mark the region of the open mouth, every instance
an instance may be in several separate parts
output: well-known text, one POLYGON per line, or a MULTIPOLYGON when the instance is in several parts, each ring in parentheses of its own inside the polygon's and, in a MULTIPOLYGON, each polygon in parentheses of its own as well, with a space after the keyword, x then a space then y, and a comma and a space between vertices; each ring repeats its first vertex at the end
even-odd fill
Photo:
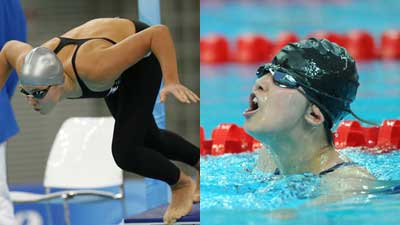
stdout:
POLYGON ((254 93, 251 93, 250 97, 249 95, 249 107, 244 113, 245 116, 248 116, 257 111, 259 107, 258 104, 258 100, 255 94, 254 93))

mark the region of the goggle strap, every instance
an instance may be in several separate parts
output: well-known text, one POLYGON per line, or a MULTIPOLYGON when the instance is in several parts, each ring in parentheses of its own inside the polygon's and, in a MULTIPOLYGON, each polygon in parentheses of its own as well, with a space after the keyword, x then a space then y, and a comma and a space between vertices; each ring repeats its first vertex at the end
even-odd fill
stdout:
POLYGON ((374 122, 369 121, 361 118, 354 113, 350 108, 349 110, 346 111, 349 112, 353 117, 362 122, 367 124, 375 126, 379 126, 380 125, 374 122))
POLYGON ((304 95, 306 99, 307 99, 313 104, 320 108, 323 112, 325 112, 329 118, 325 118, 329 123, 329 124, 332 128, 333 122, 333 117, 331 113, 324 105, 319 103, 316 99, 309 95, 303 90, 299 89, 297 89, 300 93, 304 95))

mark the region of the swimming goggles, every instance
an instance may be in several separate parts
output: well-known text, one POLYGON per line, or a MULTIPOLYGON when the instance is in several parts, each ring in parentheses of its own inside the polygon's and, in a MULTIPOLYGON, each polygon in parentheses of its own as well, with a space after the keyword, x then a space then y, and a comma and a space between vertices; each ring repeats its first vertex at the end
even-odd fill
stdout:
MULTIPOLYGON (((347 109, 352 101, 349 99, 340 98, 320 91, 302 82, 298 79, 295 79, 296 75, 293 75, 285 69, 273 64, 266 64, 259 67, 256 74, 258 78, 259 78, 263 76, 268 73, 272 74, 274 84, 275 84, 280 87, 292 89, 295 89, 299 87, 313 91, 315 93, 334 99, 338 101, 343 102, 347 109)), ((304 91, 300 91, 304 94, 305 94, 304 91)), ((307 97, 311 97, 308 94, 307 97)))
POLYGON ((21 87, 21 88, 20 92, 26 95, 31 95, 35 98, 38 99, 42 99, 46 96, 48 92, 51 87, 52 86, 48 86, 46 89, 30 91, 28 91, 21 87))
POLYGON ((272 75, 274 84, 275 84, 280 87, 294 89, 299 87, 300 86, 296 80, 293 76, 289 74, 279 70, 271 68, 267 68, 269 67, 265 65, 259 67, 256 74, 258 78, 260 78, 269 72, 272 75))

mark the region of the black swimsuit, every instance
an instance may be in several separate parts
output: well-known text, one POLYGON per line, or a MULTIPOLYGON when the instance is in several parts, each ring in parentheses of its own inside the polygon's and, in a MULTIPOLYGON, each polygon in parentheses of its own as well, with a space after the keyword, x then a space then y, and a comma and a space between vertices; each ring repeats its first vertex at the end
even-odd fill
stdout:
MULTIPOLYGON (((374 190, 370 193, 378 194, 376 193, 385 194, 399 194, 400 192, 400 185, 395 185, 391 187, 385 187, 387 188, 376 190, 374 190)), ((319 173, 318 175, 321 176, 325 175, 332 172, 341 167, 354 165, 358 165, 357 163, 353 162, 341 162, 343 163, 339 163, 334 166, 319 173)), ((276 175, 280 175, 280 170, 277 168, 276 168, 273 174, 276 175)))
MULTIPOLYGON (((340 163, 339 163, 334 166, 319 173, 319 176, 321 176, 329 173, 332 172, 341 167, 353 165, 357 165, 357 163, 353 162, 342 162, 340 163)), ((280 171, 279 168, 276 168, 274 172, 274 175, 280 175, 280 171)))
MULTIPOLYGON (((111 89, 106 91, 96 92, 89 89, 81 79, 76 69, 75 63, 77 52, 80 46, 87 41, 94 39, 103 39, 115 44, 112 40, 105 38, 75 39, 60 37, 60 43, 53 52, 58 53, 65 45, 77 45, 72 59, 72 63, 75 74, 82 91, 82 96, 78 98, 105 98, 106 103, 115 121, 112 145, 112 151, 114 159, 118 166, 127 171, 133 172, 146 177, 162 180, 171 185, 176 184, 179 178, 180 170, 169 160, 174 160, 181 161, 193 166, 199 161, 200 157, 198 148, 181 137, 169 131, 158 128, 156 124, 152 113, 162 80, 162 72, 157 58, 152 54, 144 58, 126 70, 122 74, 111 89)), ((149 27, 145 23, 134 21, 137 31, 137 33, 149 27)))
MULTIPOLYGON (((77 53, 82 44, 83 44, 88 41, 96 39, 100 39, 108 41, 114 44, 116 44, 117 43, 112 40, 107 38, 96 38, 78 39, 74 39, 62 37, 59 37, 60 41, 58 45, 54 50, 54 53, 57 54, 66 46, 69 45, 75 45, 77 46, 72 57, 72 66, 78 82, 80 87, 82 91, 82 96, 75 98, 69 98, 69 99, 90 98, 103 98, 107 96, 110 92, 111 89, 109 90, 99 92, 95 92, 89 89, 79 76, 77 72, 76 65, 76 59, 77 53)), ((116 82, 116 84, 118 83, 120 82, 116 82)))

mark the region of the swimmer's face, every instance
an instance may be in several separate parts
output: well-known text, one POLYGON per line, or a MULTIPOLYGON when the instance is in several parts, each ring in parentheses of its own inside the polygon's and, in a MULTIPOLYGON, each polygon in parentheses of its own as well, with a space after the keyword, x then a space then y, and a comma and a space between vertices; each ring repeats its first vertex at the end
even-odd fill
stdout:
POLYGON ((33 109, 37 111, 41 111, 46 110, 46 106, 49 104, 54 104, 58 102, 61 96, 60 85, 46 86, 28 86, 26 85, 22 86, 21 84, 21 93, 25 94, 27 97, 28 103, 32 105, 33 109))
POLYGON ((264 139, 267 135, 271 135, 289 131, 296 127, 299 123, 303 122, 308 104, 308 100, 296 89, 285 88, 277 86, 273 81, 272 75, 268 73, 257 80, 256 81, 253 87, 252 93, 249 100, 249 109, 244 114, 246 120, 244 127, 251 135, 260 140, 264 139))

